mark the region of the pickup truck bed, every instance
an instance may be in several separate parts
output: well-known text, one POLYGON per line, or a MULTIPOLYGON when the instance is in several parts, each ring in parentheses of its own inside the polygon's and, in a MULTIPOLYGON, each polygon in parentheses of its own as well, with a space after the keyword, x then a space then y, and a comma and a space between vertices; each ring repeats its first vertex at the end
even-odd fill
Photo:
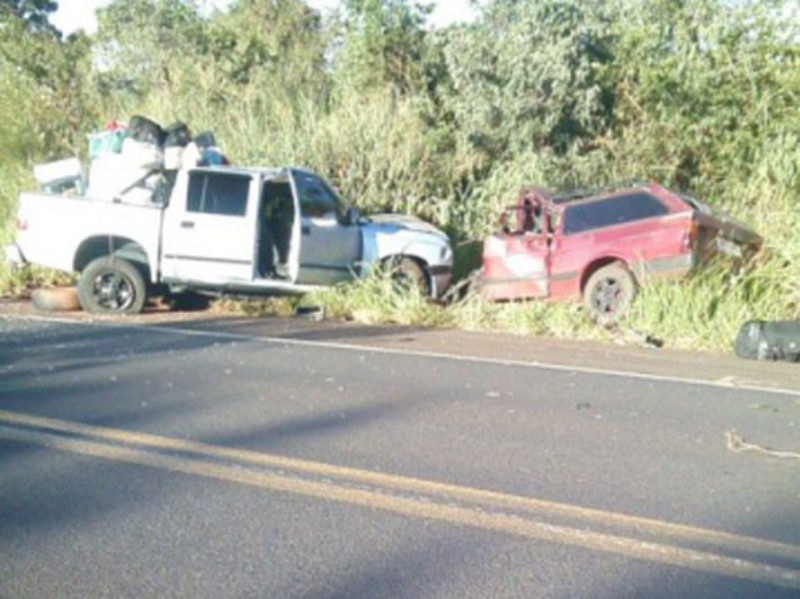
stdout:
POLYGON ((144 249, 149 259, 147 266, 153 274, 158 273, 157 264, 163 208, 157 205, 128 204, 81 197, 31 193, 25 193, 20 196, 17 220, 17 233, 16 244, 25 261, 67 272, 80 271, 93 259, 109 250, 120 251, 125 243, 134 243, 144 249))

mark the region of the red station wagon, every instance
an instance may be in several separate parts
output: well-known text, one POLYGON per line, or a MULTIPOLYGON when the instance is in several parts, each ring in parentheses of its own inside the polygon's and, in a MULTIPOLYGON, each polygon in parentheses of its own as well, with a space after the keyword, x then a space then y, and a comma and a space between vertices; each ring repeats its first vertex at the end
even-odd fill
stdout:
POLYGON ((508 300, 532 298, 582 299, 591 317, 601 324, 611 324, 629 308, 638 286, 651 277, 684 276, 700 263, 719 252, 740 258, 758 250, 763 240, 746 226, 686 195, 673 192, 653 183, 599 190, 556 192, 536 188, 522 189, 517 204, 506 210, 501 219, 502 230, 485 241, 479 287, 485 299, 508 300))

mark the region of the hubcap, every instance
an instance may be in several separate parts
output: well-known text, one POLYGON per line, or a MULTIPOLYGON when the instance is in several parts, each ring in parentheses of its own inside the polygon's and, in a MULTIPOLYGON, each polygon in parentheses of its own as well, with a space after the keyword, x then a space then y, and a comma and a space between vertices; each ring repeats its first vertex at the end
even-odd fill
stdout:
POLYGON ((134 287, 130 280, 126 277, 115 271, 101 273, 95 278, 93 288, 93 296, 98 306, 106 310, 113 311, 122 311, 130 307, 134 300, 134 287))
POLYGON ((623 300, 623 295, 621 286, 616 279, 602 279, 595 287, 592 294, 592 304, 599 313, 609 314, 617 312, 621 305, 623 300))

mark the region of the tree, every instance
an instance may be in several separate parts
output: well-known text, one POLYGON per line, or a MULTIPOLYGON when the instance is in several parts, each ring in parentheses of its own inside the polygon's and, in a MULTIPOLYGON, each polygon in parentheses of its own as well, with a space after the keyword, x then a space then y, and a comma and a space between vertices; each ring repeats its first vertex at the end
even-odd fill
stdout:
POLYGON ((453 122, 462 143, 481 153, 485 161, 513 156, 530 149, 549 149, 559 154, 584 144, 605 130, 609 123, 613 105, 613 88, 604 73, 613 59, 607 7, 605 1, 588 3, 575 0, 494 0, 484 7, 481 19, 474 26, 457 28, 449 32, 443 50, 448 75, 435 92, 443 108, 453 122))
POLYGON ((215 61, 232 83, 245 84, 260 76, 269 76, 271 85, 280 85, 293 89, 312 89, 319 92, 321 84, 325 79, 324 70, 325 41, 319 13, 299 0, 241 0, 233 3, 228 13, 215 16, 210 23, 209 34, 209 50, 215 61))
POLYGON ((90 66, 89 39, 83 34, 73 35, 63 41, 59 32, 48 23, 46 16, 56 8, 53 2, 4 2, 0 7, 4 18, 0 33, 0 143, 5 159, 13 161, 45 158, 76 151, 82 144, 82 128, 91 112, 86 83, 90 66))
POLYGON ((404 0, 347 0, 341 24, 342 32, 339 51, 336 56, 336 73, 339 83, 360 90, 388 85, 403 95, 419 89, 424 81, 422 67, 426 38, 424 26, 432 9, 430 5, 404 0))
POLYGON ((800 152, 797 148, 800 131, 797 104, 800 93, 800 78, 797 74, 800 61, 800 23, 784 18, 791 1, 732 3, 709 0, 656 1, 636 4, 637 10, 632 10, 632 0, 620 0, 614 27, 617 59, 613 69, 617 99, 614 132, 607 148, 618 160, 621 170, 634 171, 708 193, 731 184, 733 179, 750 180, 755 168, 800 188, 800 152))
POLYGON ((18 19, 23 22, 28 30, 42 33, 46 32, 56 35, 60 35, 55 27, 49 23, 49 16, 58 9, 58 3, 50 0, 0 0, 0 15, 5 19, 13 18, 18 19))
POLYGON ((187 61, 198 60, 205 43, 204 23, 194 0, 140 0, 134 3, 123 0, 113 0, 110 4, 98 10, 98 30, 94 40, 95 61, 98 67, 100 86, 104 93, 129 92, 140 98, 155 88, 170 89, 176 76, 187 61))

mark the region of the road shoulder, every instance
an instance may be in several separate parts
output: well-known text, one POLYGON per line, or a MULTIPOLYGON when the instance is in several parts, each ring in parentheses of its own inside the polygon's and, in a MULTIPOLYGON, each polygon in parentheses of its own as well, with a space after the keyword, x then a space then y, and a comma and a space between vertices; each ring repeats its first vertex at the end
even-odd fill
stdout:
POLYGON ((593 372, 707 384, 723 387, 778 391, 800 396, 800 368, 795 364, 743 360, 732 354, 684 351, 629 344, 624 345, 592 341, 520 336, 496 333, 397 326, 373 326, 341 321, 316 321, 305 318, 248 318, 211 312, 176 312, 156 310, 132 317, 99 317, 80 312, 46 313, 35 310, 29 302, 2 300, 0 304, 0 317, 54 320, 70 322, 167 329, 185 333, 258 338, 267 341, 283 341, 295 344, 309 344, 388 353, 423 355, 454 359, 529 365, 568 371, 593 372))

